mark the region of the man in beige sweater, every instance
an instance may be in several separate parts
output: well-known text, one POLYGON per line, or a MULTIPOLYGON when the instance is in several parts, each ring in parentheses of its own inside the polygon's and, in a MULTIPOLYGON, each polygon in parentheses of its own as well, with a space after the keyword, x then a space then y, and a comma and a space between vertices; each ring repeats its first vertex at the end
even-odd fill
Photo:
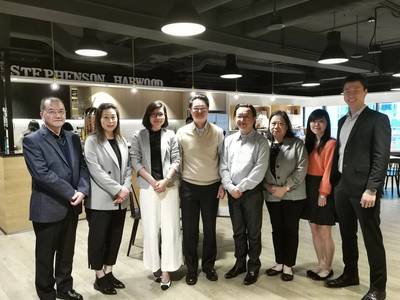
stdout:
POLYGON ((203 227, 203 232, 202 271, 206 274, 206 278, 211 281, 218 281, 218 276, 214 268, 217 250, 216 245, 216 219, 218 207, 218 198, 222 199, 224 196, 224 189, 220 183, 219 166, 219 158, 223 143, 223 130, 217 126, 208 122, 207 121, 209 101, 205 95, 199 94, 192 97, 189 101, 189 109, 194 121, 179 129, 177 133, 177 138, 180 146, 182 159, 181 168, 182 173, 181 194, 182 223, 183 231, 183 243, 185 262, 187 267, 186 284, 193 285, 197 283, 198 263, 197 247, 199 236, 199 218, 201 212, 203 227))

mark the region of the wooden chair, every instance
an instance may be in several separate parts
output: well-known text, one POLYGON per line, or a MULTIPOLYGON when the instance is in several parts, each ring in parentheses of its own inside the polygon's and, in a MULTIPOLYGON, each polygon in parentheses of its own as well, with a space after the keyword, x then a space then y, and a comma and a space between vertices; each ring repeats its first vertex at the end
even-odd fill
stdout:
POLYGON ((400 159, 394 159, 392 160, 391 160, 388 166, 385 181, 385 189, 386 191, 389 180, 391 180, 391 195, 393 195, 393 191, 395 187, 394 184, 396 185, 397 191, 397 195, 400 197, 399 183, 400 179, 400 159))
POLYGON ((140 205, 134 188, 132 188, 132 192, 130 194, 130 204, 131 216, 134 220, 134 222, 132 228, 130 239, 127 254, 128 257, 130 254, 131 246, 134 245, 135 240, 139 223, 140 217, 141 219, 140 209, 140 205))

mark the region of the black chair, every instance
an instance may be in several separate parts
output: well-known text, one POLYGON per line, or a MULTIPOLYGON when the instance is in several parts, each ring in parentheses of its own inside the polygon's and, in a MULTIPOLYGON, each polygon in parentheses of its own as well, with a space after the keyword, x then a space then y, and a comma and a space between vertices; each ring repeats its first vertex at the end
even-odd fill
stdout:
POLYGON ((397 194, 399 198, 400 196, 399 184, 400 178, 400 159, 391 159, 389 164, 388 167, 386 176, 385 181, 385 189, 386 191, 389 180, 391 181, 391 195, 393 195, 394 185, 395 183, 397 190, 397 194))
POLYGON ((132 186, 132 193, 130 193, 130 204, 131 216, 134 220, 134 222, 132 228, 131 235, 128 248, 127 255, 128 257, 130 254, 131 246, 134 245, 135 240, 139 223, 140 217, 141 219, 140 210, 140 206, 136 193, 132 186))

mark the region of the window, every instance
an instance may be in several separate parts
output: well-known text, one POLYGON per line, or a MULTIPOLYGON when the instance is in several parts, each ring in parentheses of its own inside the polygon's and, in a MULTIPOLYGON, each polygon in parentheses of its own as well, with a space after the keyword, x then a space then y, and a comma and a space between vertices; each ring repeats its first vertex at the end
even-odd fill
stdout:
POLYGON ((337 138, 338 123, 338 120, 342 117, 347 114, 348 110, 348 106, 346 105, 339 105, 337 106, 327 106, 326 109, 330 117, 331 125, 331 136, 335 138, 337 138))
POLYGON ((389 118, 391 127, 392 128, 392 132, 391 151, 400 151, 400 103, 379 103, 378 106, 378 110, 382 113, 386 114, 389 118))

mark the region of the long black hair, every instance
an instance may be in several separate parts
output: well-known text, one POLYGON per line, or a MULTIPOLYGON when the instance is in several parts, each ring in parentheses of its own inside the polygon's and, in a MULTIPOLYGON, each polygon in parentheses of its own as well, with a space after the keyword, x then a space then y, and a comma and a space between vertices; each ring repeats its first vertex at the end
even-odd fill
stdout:
POLYGON ((320 141, 317 147, 317 151, 319 154, 322 150, 324 146, 331 138, 331 124, 329 115, 327 111, 322 109, 315 109, 310 115, 307 122, 307 126, 305 140, 305 146, 307 150, 308 153, 311 153, 315 147, 316 140, 317 140, 316 136, 311 130, 310 123, 317 120, 325 119, 327 123, 327 125, 324 133, 320 140, 320 141))

